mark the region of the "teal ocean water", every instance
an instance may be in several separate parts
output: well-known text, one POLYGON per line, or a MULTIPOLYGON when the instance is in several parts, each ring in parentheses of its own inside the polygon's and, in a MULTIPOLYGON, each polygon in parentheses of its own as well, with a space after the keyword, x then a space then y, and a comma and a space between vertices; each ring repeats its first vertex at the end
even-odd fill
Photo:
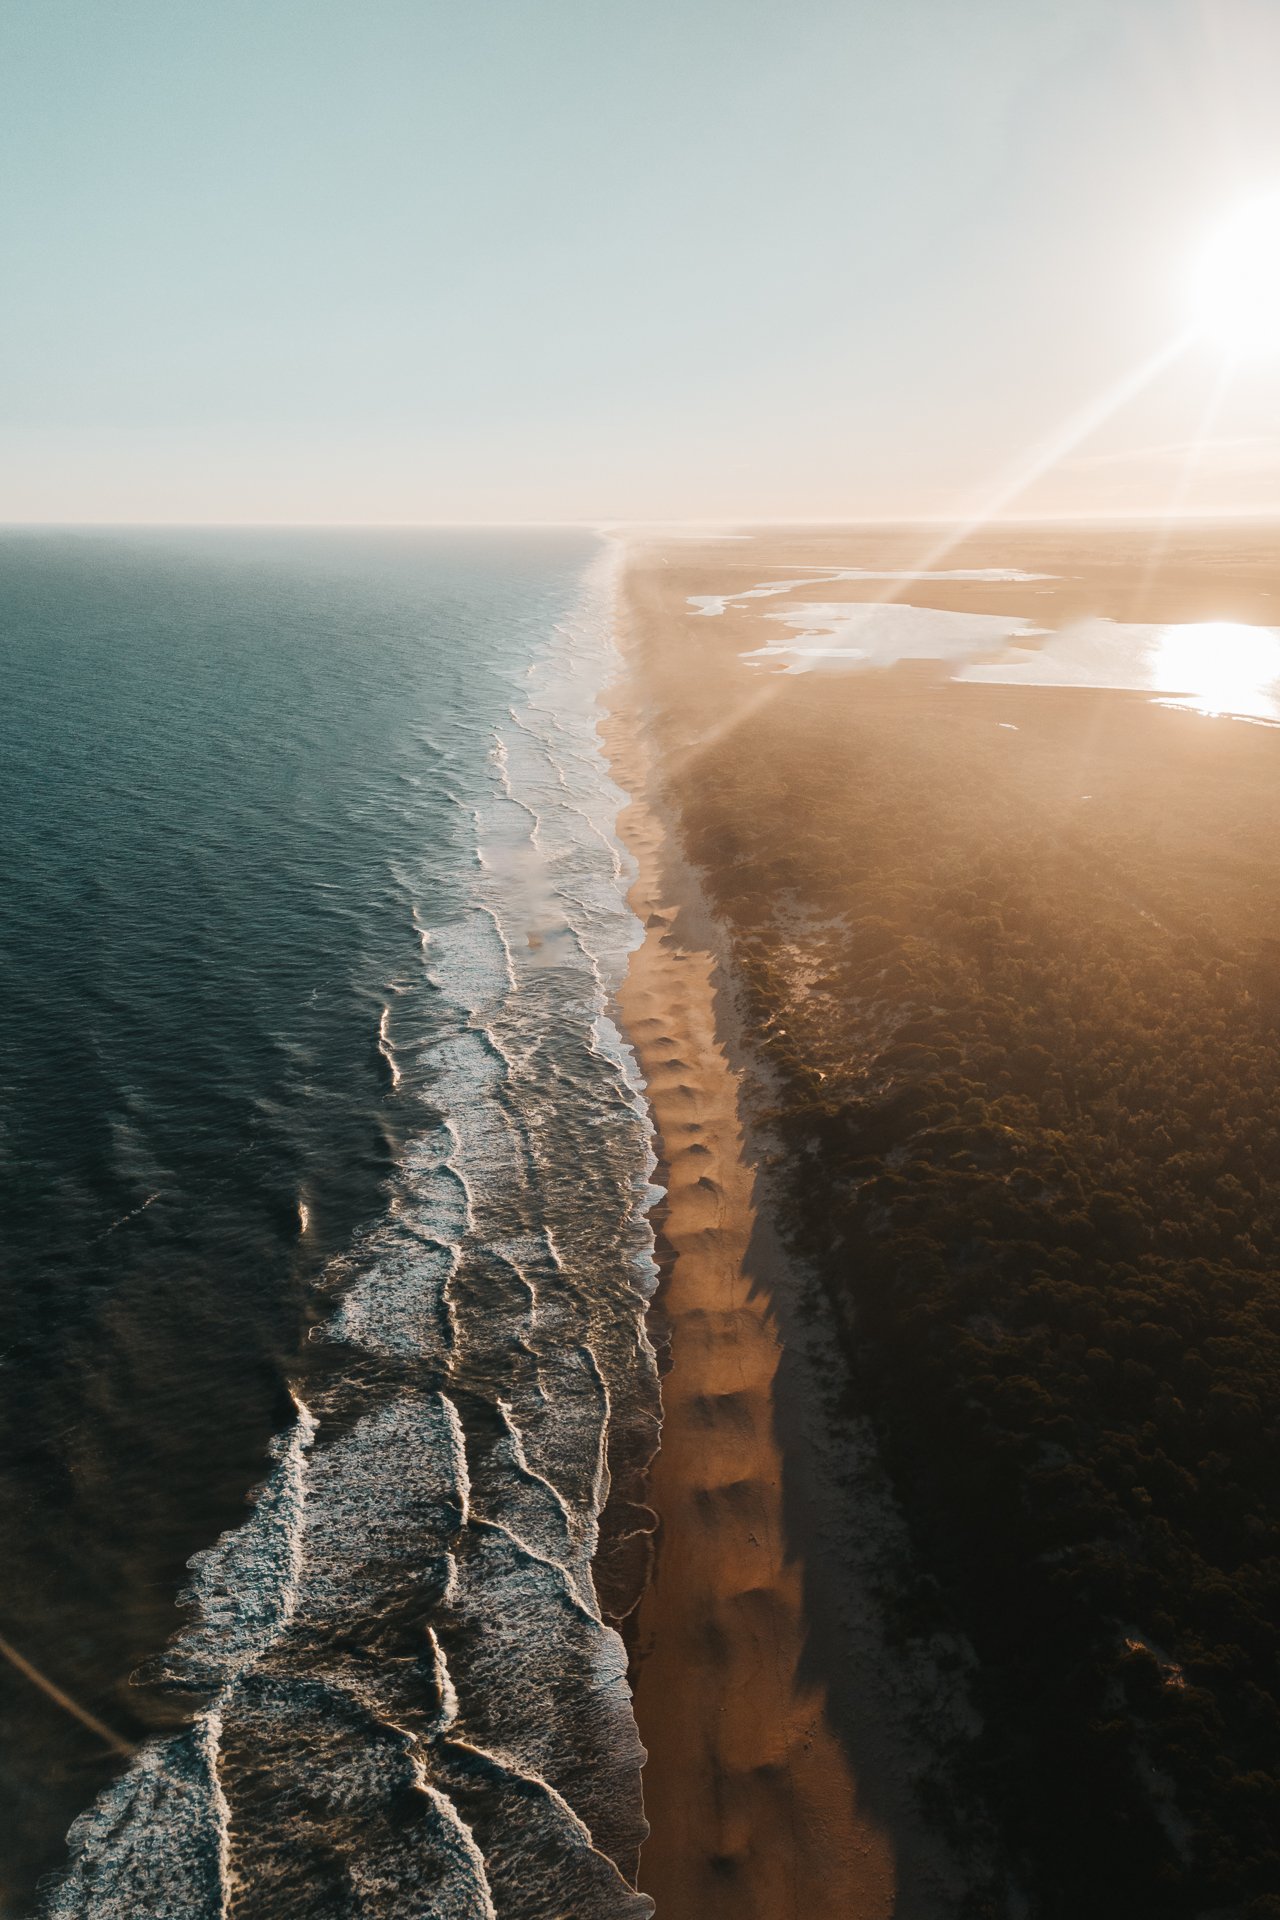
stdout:
POLYGON ((612 830, 619 802, 595 737, 599 696, 613 671, 611 553, 586 533, 11 533, 0 535, 0 1124, 1 1636, 23 1664, 0 1660, 0 1911, 62 1917, 497 1916, 635 1916, 649 1909, 628 1884, 642 1830, 635 1733, 618 1633, 646 1524, 640 1475, 657 1439, 658 1383, 642 1315, 652 1283, 650 1126, 611 998, 638 930, 624 900, 630 869, 612 830))

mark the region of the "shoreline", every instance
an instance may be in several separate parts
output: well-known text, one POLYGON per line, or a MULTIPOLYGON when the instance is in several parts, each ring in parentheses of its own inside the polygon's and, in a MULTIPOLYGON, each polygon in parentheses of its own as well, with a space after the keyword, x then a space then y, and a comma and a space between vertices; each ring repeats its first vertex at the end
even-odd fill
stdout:
POLYGON ((640 868, 629 898, 645 932, 620 993, 621 1016, 645 1080, 668 1194, 658 1228, 665 1247, 664 1276, 651 1311, 658 1345, 669 1341, 660 1447, 649 1472, 648 1501, 658 1516, 649 1581, 627 1626, 637 1724, 648 1756, 642 1779, 650 1837, 642 1849, 638 1884, 668 1920, 776 1920, 801 1914, 857 1912, 858 1920, 923 1920, 952 1911, 962 1872, 915 1812, 914 1787, 928 1764, 921 1721, 931 1710, 885 1647, 877 1593, 901 1547, 863 1431, 838 1431, 832 1375, 841 1373, 835 1328, 799 1324, 797 1281, 774 1233, 759 1156, 743 1111, 746 1058, 735 1018, 722 937, 661 805, 633 635, 619 634, 624 676, 609 689, 600 730, 615 781, 629 797, 616 829, 640 868), (861 1481, 863 1538, 853 1541, 842 1483, 861 1481))

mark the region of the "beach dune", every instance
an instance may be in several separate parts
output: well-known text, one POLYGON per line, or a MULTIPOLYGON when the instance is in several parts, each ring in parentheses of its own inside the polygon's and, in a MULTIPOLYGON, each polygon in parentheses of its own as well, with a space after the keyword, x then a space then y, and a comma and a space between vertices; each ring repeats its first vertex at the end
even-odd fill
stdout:
POLYGON ((659 1306, 670 1333, 671 1365, 665 1379, 663 1438, 650 1489, 660 1528, 653 1576, 639 1609, 633 1640, 637 1718, 649 1754, 644 1792, 652 1836, 642 1851, 640 1884, 669 1920, 858 1914, 860 1920, 889 1920, 895 1909, 895 1868, 890 1837, 862 1807, 847 1755, 830 1727, 822 1687, 800 1677, 806 1635, 802 1566, 788 1550, 774 1398, 781 1348, 767 1293, 747 1276, 747 1253, 756 1223, 753 1182, 739 1115, 740 1081, 716 1028, 715 955, 690 939, 699 903, 670 891, 680 863, 659 813, 646 795, 642 740, 627 715, 615 709, 607 736, 615 772, 636 796, 619 825, 641 868, 631 901, 647 932, 623 991, 623 1013, 641 1064, 662 1146, 669 1194, 663 1230, 671 1259, 659 1306))

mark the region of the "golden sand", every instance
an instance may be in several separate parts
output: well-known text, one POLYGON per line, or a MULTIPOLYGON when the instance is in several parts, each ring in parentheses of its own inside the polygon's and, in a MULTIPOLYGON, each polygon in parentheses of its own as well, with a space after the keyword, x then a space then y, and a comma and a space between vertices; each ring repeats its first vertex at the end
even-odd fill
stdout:
POLYGON ((647 1082, 670 1186, 664 1233, 673 1257, 661 1300, 671 1331, 672 1365, 665 1379, 662 1444, 650 1485, 660 1528, 653 1577, 639 1608, 634 1645, 637 1717, 646 1748, 645 1803, 652 1834, 642 1853, 640 1883, 664 1920, 741 1920, 856 1915, 859 1920, 887 1920, 894 1911, 895 1875, 890 1839, 860 1807, 850 1765, 826 1718, 823 1691, 800 1676, 805 1637, 801 1566, 786 1548, 782 1506, 783 1465, 773 1416, 780 1341, 765 1292, 746 1275, 747 1251, 755 1223, 752 1169, 744 1152, 738 1075, 717 1032, 712 952, 684 935, 698 911, 647 785, 643 740, 631 717, 615 707, 606 736, 615 774, 635 797, 618 824, 641 869, 631 902, 646 931, 622 992, 623 1014, 647 1082))

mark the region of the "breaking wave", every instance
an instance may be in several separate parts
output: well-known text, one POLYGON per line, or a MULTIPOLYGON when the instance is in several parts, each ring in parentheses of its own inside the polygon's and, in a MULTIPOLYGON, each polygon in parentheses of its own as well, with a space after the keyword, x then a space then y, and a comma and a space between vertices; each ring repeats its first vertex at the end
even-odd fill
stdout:
MULTIPOLYGON (((191 1703, 184 1730, 148 1742, 70 1831, 68 1868, 41 1896, 45 1920, 359 1915, 450 1920, 634 1920, 652 1907, 633 1887, 643 1822, 636 1735, 617 1620, 636 1597, 624 1571, 650 1522, 641 1491, 659 1427, 658 1376, 643 1317, 656 1276, 647 1217, 655 1159, 635 1063, 612 1015, 614 995, 639 930, 624 901, 632 870, 612 831, 619 803, 596 742, 597 698, 612 664, 613 557, 591 563, 576 610, 513 681, 509 719, 489 739, 480 801, 459 803, 468 825, 465 904, 431 925, 418 875, 402 860, 392 877, 420 973, 388 983, 376 1035, 391 1094, 413 1113, 381 1216, 331 1269, 287 1424, 245 1522, 191 1562, 187 1625, 137 1679, 191 1703)), ((463 748, 426 740, 441 780, 463 748)))

